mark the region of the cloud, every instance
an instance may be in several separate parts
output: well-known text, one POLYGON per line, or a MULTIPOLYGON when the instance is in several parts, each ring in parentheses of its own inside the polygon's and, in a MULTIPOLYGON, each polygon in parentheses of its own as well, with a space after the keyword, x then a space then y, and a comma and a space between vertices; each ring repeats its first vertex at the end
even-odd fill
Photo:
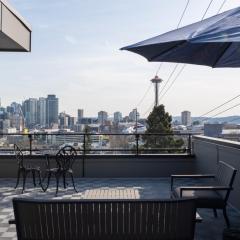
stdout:
POLYGON ((69 35, 65 35, 64 37, 67 42, 73 45, 75 45, 79 42, 78 41, 74 36, 69 35))

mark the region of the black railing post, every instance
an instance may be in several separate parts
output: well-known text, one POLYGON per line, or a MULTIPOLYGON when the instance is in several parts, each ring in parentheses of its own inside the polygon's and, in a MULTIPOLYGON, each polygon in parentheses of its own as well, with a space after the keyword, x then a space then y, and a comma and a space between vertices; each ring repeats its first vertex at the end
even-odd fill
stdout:
POLYGON ((136 154, 138 157, 139 153, 139 134, 137 134, 135 135, 136 139, 136 154))
POLYGON ((82 170, 82 177, 85 177, 85 162, 86 148, 86 135, 84 132, 83 139, 83 155, 82 170))
POLYGON ((84 134, 83 139, 83 155, 86 155, 86 134, 84 134))
POLYGON ((29 141, 29 150, 31 156, 32 154, 32 140, 33 142, 32 134, 30 134, 28 135, 29 141))
POLYGON ((191 139, 191 134, 189 134, 188 137, 188 152, 190 156, 192 153, 192 141, 191 143, 192 137, 191 139))

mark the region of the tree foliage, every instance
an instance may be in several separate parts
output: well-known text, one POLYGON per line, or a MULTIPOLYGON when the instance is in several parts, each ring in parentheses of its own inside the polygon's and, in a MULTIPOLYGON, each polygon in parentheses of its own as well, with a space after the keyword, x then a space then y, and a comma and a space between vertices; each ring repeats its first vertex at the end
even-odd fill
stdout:
MULTIPOLYGON (((171 134, 173 133, 171 127, 172 118, 170 114, 169 113, 165 111, 165 109, 164 105, 158 105, 160 106, 155 106, 153 110, 150 114, 147 119, 147 129, 145 133, 148 134, 154 134, 158 133, 163 134, 171 134)), ((172 152, 172 150, 168 150, 166 149, 176 148, 180 148, 183 144, 183 140, 181 139, 174 139, 173 135, 159 136, 155 135, 151 135, 149 136, 144 136, 143 140, 145 141, 145 146, 149 149, 153 149, 155 148, 162 149, 161 152, 172 152)))

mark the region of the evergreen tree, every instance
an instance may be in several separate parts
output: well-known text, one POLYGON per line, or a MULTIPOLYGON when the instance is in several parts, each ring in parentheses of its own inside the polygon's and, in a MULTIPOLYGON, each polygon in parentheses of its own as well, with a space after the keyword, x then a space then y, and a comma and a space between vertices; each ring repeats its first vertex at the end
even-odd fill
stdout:
MULTIPOLYGON (((166 134, 172 134, 171 124, 172 120, 171 114, 170 116, 168 112, 165 112, 165 108, 164 105, 158 105, 160 106, 155 106, 153 110, 150 114, 147 119, 147 129, 145 133, 148 134, 153 134, 157 133, 166 134)), ((160 148, 164 149, 171 148, 180 148, 183 144, 183 140, 181 139, 177 139, 175 140, 172 135, 166 136, 162 136, 153 135, 149 136, 144 136, 143 140, 145 141, 145 146, 149 149, 160 148)), ((166 152, 170 152, 172 151, 168 151, 166 152)))

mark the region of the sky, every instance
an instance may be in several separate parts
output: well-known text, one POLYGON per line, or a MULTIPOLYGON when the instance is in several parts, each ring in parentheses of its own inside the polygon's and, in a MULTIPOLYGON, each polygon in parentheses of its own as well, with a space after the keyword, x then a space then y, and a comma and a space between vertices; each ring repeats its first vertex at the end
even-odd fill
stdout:
MULTIPOLYGON (((111 115, 116 111, 121 111, 125 116, 133 109, 137 107, 141 117, 147 117, 154 100, 154 92, 152 87, 142 102, 138 104, 150 86, 150 81, 155 75, 160 63, 151 63, 141 56, 125 51, 119 51, 120 48, 175 29, 185 6, 187 0, 121 0, 117 1, 106 0, 10 0, 11 5, 32 25, 32 51, 28 53, 0 53, 0 67, 1 71, 0 94, 2 105, 5 106, 14 101, 19 102, 31 97, 43 97, 49 94, 56 94, 59 99, 59 109, 76 117, 78 108, 84 109, 84 116, 96 116, 98 111, 105 110, 111 115)), ((180 115, 183 110, 190 110, 193 116, 199 116, 235 96, 240 94, 240 69, 214 69, 202 66, 188 65, 160 102, 164 104, 168 112, 174 116, 180 115)), ((201 0, 201 4, 196 0, 191 0, 181 24, 181 26, 195 22, 200 20, 211 0, 201 0)), ((166 82, 175 65, 171 63, 163 63, 158 75, 166 82)), ((206 16, 206 18, 216 14, 223 0, 214 0, 206 16)), ((227 0, 222 10, 223 11, 240 6, 240 0, 227 0)), ((240 115, 240 106, 221 115, 240 115)), ((240 99, 225 106, 225 109, 239 103, 240 99)), ((164 81, 160 87, 164 85, 164 81)))

